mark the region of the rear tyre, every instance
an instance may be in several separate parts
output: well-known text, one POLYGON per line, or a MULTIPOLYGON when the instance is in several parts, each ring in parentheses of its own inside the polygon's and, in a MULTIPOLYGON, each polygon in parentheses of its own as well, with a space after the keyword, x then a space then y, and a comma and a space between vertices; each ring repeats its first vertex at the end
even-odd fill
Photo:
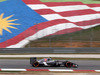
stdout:
POLYGON ((34 67, 39 67, 39 63, 36 61, 31 65, 34 67))

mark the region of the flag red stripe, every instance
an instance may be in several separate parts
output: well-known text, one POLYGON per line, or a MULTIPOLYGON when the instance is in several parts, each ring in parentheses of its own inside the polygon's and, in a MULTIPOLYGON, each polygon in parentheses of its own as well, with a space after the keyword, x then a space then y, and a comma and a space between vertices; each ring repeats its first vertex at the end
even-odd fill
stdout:
MULTIPOLYGON (((79 2, 42 2, 39 0, 22 0, 24 3, 29 4, 46 4, 48 6, 58 6, 63 5, 61 6, 70 5, 83 5, 85 3, 79 2)), ((100 7, 100 4, 86 4, 85 5, 87 5, 87 6, 92 7, 100 7)))
POLYGON ((39 10, 35 10, 38 14, 43 15, 48 14, 52 14, 56 13, 56 12, 50 9, 41 9, 39 10))
POLYGON ((45 2, 47 3, 42 3, 44 4, 48 6, 48 7, 59 6, 63 6, 76 5, 85 5, 81 2, 45 2))
POLYGON ((83 15, 92 14, 96 14, 97 12, 90 9, 85 9, 87 10, 82 10, 70 11, 63 12, 57 13, 64 17, 71 16, 83 15))
POLYGON ((87 6, 92 7, 100 7, 100 4, 86 4, 87 6))
POLYGON ((94 14, 98 12, 95 11, 90 9, 80 10, 70 11, 62 12, 58 12, 58 13, 50 9, 42 9, 38 10, 34 10, 41 15, 52 14, 59 14, 64 17, 71 16, 83 15, 90 14, 94 14))
POLYGON ((71 5, 83 5, 83 3, 81 2, 42 2, 39 0, 22 0, 24 3, 29 4, 46 4, 48 6, 59 6, 62 5, 60 6, 71 5))
POLYGON ((39 0, 21 0, 26 4, 41 4, 43 3, 39 0))
MULTIPOLYGON (((58 19, 56 20, 52 20, 47 22, 41 23, 37 25, 38 30, 41 30, 45 28, 59 24, 64 23, 70 23, 70 22, 64 19, 58 19)), ((35 24, 35 26, 36 26, 36 25, 35 24)))
POLYGON ((100 23, 100 19, 93 19, 95 20, 91 20, 79 22, 78 22, 73 23, 79 26, 86 26, 95 24, 99 24, 100 23))

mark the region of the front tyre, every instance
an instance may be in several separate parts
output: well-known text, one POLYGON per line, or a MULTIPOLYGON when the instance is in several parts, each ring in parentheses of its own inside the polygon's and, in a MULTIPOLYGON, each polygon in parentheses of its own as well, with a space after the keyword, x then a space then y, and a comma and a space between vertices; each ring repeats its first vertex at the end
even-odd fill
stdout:
POLYGON ((66 67, 70 67, 68 68, 72 67, 73 64, 70 62, 66 62, 64 66, 66 67))

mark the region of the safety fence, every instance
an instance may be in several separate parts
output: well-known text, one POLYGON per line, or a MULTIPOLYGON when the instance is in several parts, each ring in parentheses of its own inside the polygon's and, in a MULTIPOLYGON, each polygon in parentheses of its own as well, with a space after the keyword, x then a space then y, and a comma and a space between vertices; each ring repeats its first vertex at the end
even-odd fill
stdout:
POLYGON ((0 51, 0 53, 38 53, 36 54, 45 53, 53 53, 51 54, 60 53, 100 53, 100 48, 1 48, 0 51))

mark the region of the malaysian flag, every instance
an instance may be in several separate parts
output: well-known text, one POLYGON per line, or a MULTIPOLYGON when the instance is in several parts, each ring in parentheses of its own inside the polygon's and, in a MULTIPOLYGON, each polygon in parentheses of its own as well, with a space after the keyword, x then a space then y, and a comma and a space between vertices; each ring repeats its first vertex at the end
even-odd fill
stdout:
POLYGON ((47 22, 39 24, 42 26, 38 26, 38 28, 39 32, 38 32, 34 35, 29 38, 30 40, 34 40, 36 34, 37 36, 38 34, 37 38, 39 38, 50 35, 56 35, 69 33, 77 31, 84 29, 88 29, 89 28, 94 27, 100 24, 100 4, 85 4, 81 2, 46 2, 44 3, 39 0, 23 0, 23 3, 24 1, 27 5, 28 6, 39 14, 43 17, 49 21, 47 22))
MULTIPOLYGON (((33 24, 33 27, 32 25, 24 30, 19 34, 17 34, 17 30, 16 33, 17 35, 12 37, 7 39, 0 43, 0 47, 3 48, 1 47, 14 48, 18 48, 23 47, 31 41, 29 40, 35 40, 39 38, 46 37, 44 36, 56 35, 65 34, 74 32, 79 31, 85 29, 86 29, 97 26, 100 24, 100 4, 85 4, 81 2, 44 2, 46 3, 39 1, 41 0, 22 0, 27 6, 27 8, 30 7, 30 10, 36 11, 32 14, 29 10, 24 9, 26 10, 25 11, 21 13, 23 13, 27 12, 27 14, 23 15, 22 18, 25 18, 24 16, 26 16, 28 14, 32 15, 26 18, 28 18, 32 18, 30 19, 34 21, 29 22, 29 20, 28 19, 27 24, 33 24), (12 38, 15 40, 11 41, 12 38), (36 21, 33 19, 36 18, 36 21)), ((19 10, 21 9, 19 8, 18 8, 19 10)), ((19 21, 18 24, 20 24, 19 21)), ((23 28, 25 27, 24 25, 23 28)), ((21 6, 21 3, 20 4, 21 6)))
POLYGON ((70 33, 78 31, 85 29, 86 29, 100 25, 100 4, 94 4, 96 3, 91 4, 87 4, 80 2, 42 2, 39 0, 23 0, 23 2, 26 2, 24 3, 43 17, 48 20, 48 22, 42 23, 38 25, 37 24, 38 32, 34 34, 36 35, 34 35, 29 37, 28 39, 33 40, 38 39, 36 38, 40 38, 50 35, 57 35, 70 33))

